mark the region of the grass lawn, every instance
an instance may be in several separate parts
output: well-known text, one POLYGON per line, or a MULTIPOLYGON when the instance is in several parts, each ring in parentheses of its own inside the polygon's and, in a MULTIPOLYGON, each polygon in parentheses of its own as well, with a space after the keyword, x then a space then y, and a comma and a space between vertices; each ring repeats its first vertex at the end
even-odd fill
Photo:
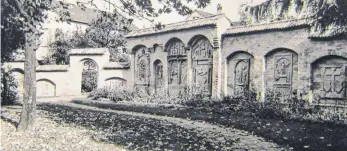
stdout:
POLYGON ((110 143, 98 142, 92 139, 92 136, 96 135, 96 131, 89 130, 79 126, 61 123, 62 122, 56 122, 47 117, 47 112, 45 111, 38 110, 35 129, 33 131, 22 133, 24 132, 16 132, 15 125, 18 124, 21 108, 20 106, 2 106, 1 111, 1 148, 0 150, 5 151, 53 151, 51 150, 60 151, 126 151, 123 148, 110 143))
POLYGON ((314 151, 318 150, 323 151, 343 151, 347 150, 347 125, 330 123, 322 123, 305 121, 274 119, 264 119, 252 116, 233 114, 229 112, 224 113, 218 112, 211 112, 211 110, 193 108, 171 107, 172 108, 149 105, 135 105, 111 103, 92 101, 75 100, 74 103, 111 109, 146 113, 150 114, 170 116, 205 121, 214 124, 223 125, 229 127, 233 127, 247 131, 263 137, 274 142, 292 149, 295 150, 310 150, 314 151))

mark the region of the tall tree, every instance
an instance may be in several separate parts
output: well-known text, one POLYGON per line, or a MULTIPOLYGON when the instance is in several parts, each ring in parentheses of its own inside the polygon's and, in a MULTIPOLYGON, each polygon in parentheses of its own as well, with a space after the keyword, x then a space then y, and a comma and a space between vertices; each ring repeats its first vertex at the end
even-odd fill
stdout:
MULTIPOLYGON (((2 0, 2 13, 5 12, 5 14, 2 14, 1 22, 11 25, 16 25, 16 28, 10 28, 13 26, 2 26, 2 35, 13 37, 16 40, 11 42, 13 43, 6 46, 9 48, 2 49, 2 54, 8 55, 12 51, 21 47, 24 47, 25 53, 25 85, 24 83, 25 90, 23 102, 23 107, 19 125, 17 128, 18 131, 24 131, 33 128, 36 110, 36 64, 35 51, 39 44, 38 40, 42 32, 41 28, 47 17, 47 11, 55 10, 59 15, 61 20, 65 20, 69 21, 69 12, 65 11, 67 7, 64 3, 51 0, 2 0), (25 39, 16 37, 18 33, 25 39)), ((154 1, 160 4, 160 9, 155 9, 152 4, 152 0, 101 0, 113 6, 120 12, 125 12, 131 16, 139 18, 147 18, 156 17, 160 14, 165 13, 169 13, 173 10, 175 10, 182 15, 186 15, 192 12, 190 8, 180 0, 160 0, 154 1)), ((206 7, 210 2, 210 0, 186 0, 187 3, 193 3, 199 8, 206 7)), ((95 0, 87 0, 87 2, 79 2, 80 7, 85 7, 85 4, 91 4, 95 6, 95 0)), ((3 38, 1 43, 4 43, 3 38)))
MULTIPOLYGON (((1 20, 2 24, 2 37, 6 37, 6 39, 2 39, 2 44, 6 44, 2 48, 2 59, 7 60, 11 59, 10 55, 18 49, 24 48, 25 52, 25 64, 24 71, 25 69, 24 77, 25 81, 24 85, 25 89, 23 101, 23 106, 20 120, 19 124, 17 128, 18 131, 25 131, 32 128, 34 124, 36 109, 36 65, 35 50, 37 49, 38 45, 37 41, 42 32, 41 28, 47 16, 46 12, 49 10, 65 7, 63 3, 53 3, 52 0, 1 0, 2 16, 1 20)), ((65 18, 58 18, 62 20, 68 17, 68 13, 64 12, 62 8, 59 13, 64 14, 65 18)))

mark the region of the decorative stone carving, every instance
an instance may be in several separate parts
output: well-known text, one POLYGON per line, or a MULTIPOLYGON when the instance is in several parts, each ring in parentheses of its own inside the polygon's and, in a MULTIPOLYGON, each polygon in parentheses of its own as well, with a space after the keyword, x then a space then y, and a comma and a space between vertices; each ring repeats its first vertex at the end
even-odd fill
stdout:
POLYGON ((288 98, 290 98, 292 93, 292 83, 293 63, 293 57, 291 53, 286 53, 288 54, 278 54, 274 56, 274 82, 273 86, 275 95, 275 97, 288 98))
POLYGON ((192 65, 193 71, 193 79, 194 85, 193 90, 197 93, 202 93, 211 94, 212 86, 212 54, 213 50, 212 46, 206 38, 201 38, 194 43, 192 47, 192 51, 193 67, 192 65))
POLYGON ((324 99, 344 99, 346 96, 346 69, 347 65, 342 65, 340 66, 327 66, 322 68, 322 74, 323 78, 322 83, 322 91, 323 91, 325 95, 321 97, 324 99))
POLYGON ((346 103, 346 97, 347 63, 347 59, 342 57, 334 56, 327 56, 320 59, 312 64, 312 86, 314 103, 331 104, 342 104, 346 103))
POLYGON ((235 70, 234 75, 235 86, 234 91, 234 95, 238 96, 242 96, 244 95, 246 90, 248 90, 249 86, 249 69, 250 59, 238 59, 240 60, 236 60, 235 70))
POLYGON ((176 39, 175 39, 170 42, 166 48, 166 49, 168 53, 168 68, 169 78, 168 76, 169 82, 168 80, 169 86, 169 93, 172 95, 177 95, 179 91, 180 87, 181 87, 186 84, 187 80, 186 75, 187 77, 187 51, 184 46, 184 45, 180 40, 176 39))
POLYGON ((97 88, 98 82, 98 67, 96 63, 92 60, 88 60, 83 63, 82 79, 82 92, 90 92, 95 89, 97 88))

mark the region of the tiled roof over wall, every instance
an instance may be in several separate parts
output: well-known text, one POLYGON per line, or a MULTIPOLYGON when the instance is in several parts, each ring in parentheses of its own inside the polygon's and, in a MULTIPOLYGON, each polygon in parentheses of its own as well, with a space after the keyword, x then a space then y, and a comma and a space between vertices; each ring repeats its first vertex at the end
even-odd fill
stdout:
POLYGON ((175 23, 163 25, 165 26, 163 28, 159 30, 152 27, 153 28, 147 28, 143 29, 135 30, 126 35, 126 37, 134 37, 148 35, 154 34, 167 32, 171 31, 175 31, 179 30, 192 28, 197 27, 207 26, 212 25, 216 25, 217 21, 221 18, 226 16, 223 14, 219 14, 217 15, 209 16, 209 17, 192 20, 189 20, 175 23))
POLYGON ((308 26, 310 25, 310 21, 306 19, 302 19, 298 20, 291 20, 283 21, 268 23, 257 24, 253 25, 239 26, 232 27, 227 30, 223 35, 236 35, 240 34, 257 32, 261 31, 276 30, 286 29, 296 27, 304 26, 308 26))
POLYGON ((55 72, 64 71, 68 71, 69 67, 69 65, 39 65, 41 66, 37 66, 36 71, 39 72, 55 72))
POLYGON ((128 69, 129 67, 129 65, 125 65, 118 62, 109 62, 102 68, 107 69, 128 69))
POLYGON ((87 49, 73 49, 70 51, 70 55, 102 55, 107 51, 109 50, 106 48, 89 48, 87 49))

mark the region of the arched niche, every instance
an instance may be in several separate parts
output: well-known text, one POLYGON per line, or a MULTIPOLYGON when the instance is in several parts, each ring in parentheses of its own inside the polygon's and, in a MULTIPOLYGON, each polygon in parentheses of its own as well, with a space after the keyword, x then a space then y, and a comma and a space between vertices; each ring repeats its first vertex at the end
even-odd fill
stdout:
POLYGON ((189 43, 191 51, 192 65, 193 90, 196 93, 208 95, 211 95, 212 89, 212 74, 213 68, 212 70, 213 54, 213 48, 210 42, 205 36, 199 35, 195 36, 191 39, 189 43))
POLYGON ((109 88, 112 89, 126 86, 126 82, 127 82, 125 79, 117 77, 112 77, 105 80, 105 88, 109 88))
POLYGON ((37 86, 37 93, 36 91, 37 97, 52 97, 56 96, 56 84, 52 81, 48 79, 39 79, 36 84, 37 86))
POLYGON ((236 51, 228 56, 227 59, 227 94, 233 96, 243 96, 249 91, 251 79, 250 81, 253 63, 253 56, 247 52, 243 51, 236 51))
POLYGON ((98 84, 99 69, 98 65, 94 60, 90 59, 86 59, 82 60, 83 65, 82 74, 81 91, 83 93, 87 93, 92 91, 97 88, 98 84))
POLYGON ((165 50, 168 54, 167 58, 168 64, 168 84, 169 94, 172 95, 178 95, 180 91, 180 89, 186 86, 187 80, 187 51, 185 48, 184 44, 180 39, 176 38, 172 38, 167 42, 165 46, 165 50))
POLYGON ((158 60, 155 60, 153 64, 154 70, 154 74, 155 78, 154 79, 154 86, 155 92, 159 92, 157 91, 164 88, 164 83, 165 79, 164 81, 163 68, 163 64, 161 60, 157 59, 158 60))
POLYGON ((298 55, 295 51, 285 48, 280 48, 272 50, 265 55, 265 77, 266 99, 274 100, 274 99, 283 101, 290 98, 296 94, 298 85, 298 55))
POLYGON ((311 63, 311 87, 313 94, 313 103, 323 104, 340 105, 346 103, 346 78, 347 62, 347 58, 340 56, 333 55, 329 55, 320 58, 311 63))
POLYGON ((135 75, 135 88, 139 95, 147 95, 149 94, 150 76, 151 76, 150 71, 150 53, 148 49, 148 48, 143 45, 138 45, 133 48, 134 58, 134 70, 133 68, 135 75))

